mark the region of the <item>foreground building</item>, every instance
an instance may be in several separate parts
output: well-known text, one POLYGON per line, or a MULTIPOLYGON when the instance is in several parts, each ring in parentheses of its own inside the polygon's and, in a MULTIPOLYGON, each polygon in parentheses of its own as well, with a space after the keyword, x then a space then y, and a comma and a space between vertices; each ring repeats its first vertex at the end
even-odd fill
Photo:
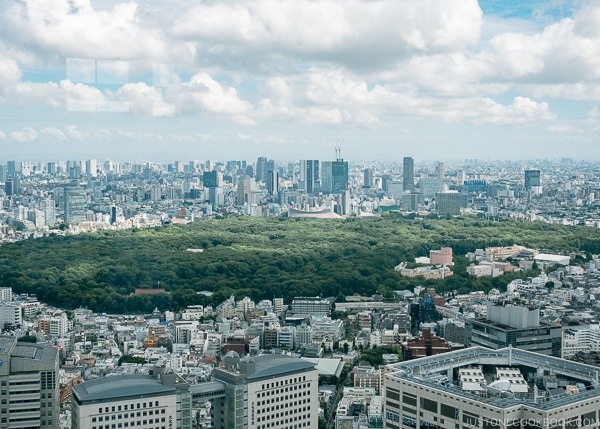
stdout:
POLYGON ((389 429, 410 428, 445 428, 449 429, 484 428, 572 429, 597 427, 600 398, 599 368, 512 348, 493 350, 480 347, 466 349, 387 366, 384 382, 384 427, 389 429))
POLYGON ((27 343, 19 343, 15 337, 7 337, 1 336, 0 344, 0 429, 24 428, 39 429, 51 429, 58 428, 59 406, 59 385, 58 381, 59 359, 59 353, 56 348, 27 343))
POLYGON ((213 401, 213 424, 216 429, 282 429, 317 428, 319 407, 318 398, 318 372, 313 364, 304 360, 280 355, 264 355, 243 359, 235 352, 229 352, 225 358, 225 367, 216 369, 212 374, 213 380, 218 380, 225 384, 226 396, 213 401))
POLYGON ((110 376, 86 382, 73 387, 71 425, 71 429, 111 429, 115 428, 176 429, 192 429, 191 409, 192 405, 189 385, 179 377, 174 374, 157 374, 156 377, 148 375, 128 375, 110 376))

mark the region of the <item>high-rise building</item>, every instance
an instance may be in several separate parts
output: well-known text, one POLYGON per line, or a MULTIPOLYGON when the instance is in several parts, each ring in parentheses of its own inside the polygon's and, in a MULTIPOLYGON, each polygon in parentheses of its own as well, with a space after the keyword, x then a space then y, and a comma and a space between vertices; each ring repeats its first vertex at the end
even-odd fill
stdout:
POLYGON ((348 186, 348 162, 340 159, 339 160, 332 162, 331 165, 332 187, 331 192, 335 194, 341 194, 348 186))
POLYGON ((406 192, 401 195, 402 209, 404 211, 411 211, 413 212, 418 211, 420 205, 424 204, 424 197, 422 193, 413 191, 414 192, 406 192))
POLYGON ((86 173, 92 177, 96 177, 98 168, 97 161, 96 159, 91 159, 87 161, 86 162, 86 173))
POLYGON ((9 160, 7 163, 7 173, 8 177, 12 177, 16 175, 17 171, 17 165, 16 161, 12 160, 9 160))
POLYGON ((56 162, 48 162, 47 165, 47 174, 52 175, 56 175, 57 173, 57 167, 56 162))
POLYGON ((64 188, 63 202, 64 206, 64 223, 76 223, 84 221, 85 219, 86 197, 84 189, 78 186, 69 186, 64 188))
POLYGON ((465 340, 467 346, 483 346, 493 349, 497 349, 510 346, 538 353, 559 357, 561 356, 562 342, 562 329, 560 325, 553 325, 539 322, 539 308, 513 305, 506 305, 487 302, 487 314, 485 318, 465 319, 465 340))
POLYGON ((525 181, 524 185, 526 191, 530 192, 530 194, 537 195, 541 194, 542 190, 540 170, 525 170, 525 181))
POLYGON ((188 384, 178 376, 174 374, 158 373, 158 377, 147 375, 135 375, 131 374, 100 378, 82 383, 74 386, 71 405, 71 429, 93 429, 118 427, 125 428, 157 428, 192 429, 192 399, 188 384))
POLYGON ((460 195, 458 191, 452 190, 448 190, 440 193, 436 193, 436 203, 438 215, 443 216, 456 216, 460 215, 460 195))
POLYGON ((319 160, 300 160, 300 188, 306 191, 307 193, 312 194, 320 191, 320 181, 319 160))
POLYGON ((18 428, 59 429, 59 380, 58 376, 59 366, 59 352, 57 348, 28 343, 19 343, 15 337, 7 337, 1 336, 0 344, 0 428, 7 429, 18 428))
POLYGON ((279 176, 278 171, 274 170, 271 170, 267 172, 267 191, 269 195, 274 196, 276 197, 278 193, 279 189, 279 176))
POLYGON ((256 182, 264 181, 266 180, 267 168, 267 158, 265 157, 258 157, 256 165, 256 169, 255 176, 256 182))
POLYGON ((363 188, 372 188, 374 183, 373 170, 369 168, 365 168, 363 172, 363 188))
POLYGON ((445 166, 443 162, 438 162, 437 167, 437 178, 440 179, 444 179, 445 175, 445 166))
POLYGON ((250 204, 250 196, 252 192, 253 188, 253 180, 250 176, 243 175, 238 178, 237 187, 237 193, 238 205, 250 204))
POLYGON ((207 171, 203 173, 203 184, 204 188, 216 188, 222 185, 219 182, 219 173, 216 171, 207 171))
POLYGON ((414 190, 414 161, 412 157, 404 157, 403 162, 403 191, 410 191, 414 190))
POLYGON ((213 427, 217 429, 261 429, 316 428, 318 424, 318 372, 313 363, 296 358, 280 355, 262 355, 250 358, 240 359, 238 353, 231 351, 225 357, 225 367, 215 369, 212 374, 212 378, 225 384, 226 396, 213 400, 213 427))

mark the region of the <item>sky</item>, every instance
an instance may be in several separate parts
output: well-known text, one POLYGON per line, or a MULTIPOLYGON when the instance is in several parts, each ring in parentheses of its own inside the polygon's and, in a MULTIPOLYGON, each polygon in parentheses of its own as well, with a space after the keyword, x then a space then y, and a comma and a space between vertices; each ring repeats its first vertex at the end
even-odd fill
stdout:
POLYGON ((35 161, 96 159, 147 161, 256 159, 259 155, 279 160, 334 159, 337 145, 343 158, 351 160, 388 161, 410 156, 418 160, 574 158, 600 160, 600 1, 592 0, 186 0, 3 0, 0 9, 0 164, 9 159, 35 161))

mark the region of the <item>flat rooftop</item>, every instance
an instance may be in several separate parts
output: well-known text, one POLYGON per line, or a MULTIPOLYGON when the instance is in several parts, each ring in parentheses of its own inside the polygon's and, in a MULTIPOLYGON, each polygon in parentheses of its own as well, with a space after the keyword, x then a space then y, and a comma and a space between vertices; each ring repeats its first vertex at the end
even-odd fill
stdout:
POLYGON ((390 365, 386 367, 386 378, 405 380, 472 400, 503 408, 525 403, 533 407, 546 410, 587 399, 600 398, 599 368, 549 356, 517 349, 511 347, 495 350, 479 347, 465 349, 390 365), (527 382, 528 390, 520 393, 496 388, 493 383, 498 370, 506 372, 507 368, 521 373, 527 382), (463 390, 460 385, 459 369, 481 365, 486 381, 484 388, 478 392, 463 390), (565 386, 558 390, 551 384, 557 379, 565 386), (569 391, 569 385, 576 389, 569 391))
POLYGON ((79 402, 92 402, 110 400, 123 400, 123 399, 172 393, 176 393, 176 387, 163 385, 160 381, 151 376, 141 375, 120 375, 118 376, 109 376, 89 381, 73 386, 73 394, 79 402))

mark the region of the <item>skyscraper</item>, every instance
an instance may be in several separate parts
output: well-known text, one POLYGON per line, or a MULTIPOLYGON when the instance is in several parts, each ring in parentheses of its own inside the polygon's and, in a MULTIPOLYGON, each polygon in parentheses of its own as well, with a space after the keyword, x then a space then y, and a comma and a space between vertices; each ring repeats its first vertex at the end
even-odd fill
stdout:
POLYGON ((256 167, 255 178, 257 182, 263 181, 266 180, 267 166, 267 158, 265 157, 259 157, 257 160, 256 167))
POLYGON ((308 193, 310 194, 315 193, 320 191, 320 179, 319 160, 300 160, 300 187, 308 193))
POLYGON ((524 183, 526 191, 530 192, 532 194, 541 194, 541 183, 540 170, 525 170, 525 183, 524 183))
POLYGON ((445 167, 444 163, 440 162, 438 162, 437 167, 437 178, 440 179, 444 179, 445 175, 445 167))
POLYGON ((64 188, 63 202, 64 206, 64 223, 77 223, 85 220, 85 215, 86 197, 84 189, 78 186, 69 186, 64 188))
POLYGON ((341 193, 347 188, 348 184, 348 162, 339 159, 331 163, 332 189, 332 193, 337 194, 341 193))
POLYGON ((0 428, 21 428, 58 429, 60 426, 58 421, 59 411, 59 354, 58 349, 29 343, 19 343, 15 337, 9 337, 1 336, 0 341, 0 394, 1 409, 0 420, 0 428))
POLYGON ((363 188, 369 188, 373 187, 374 180, 373 175, 373 170, 369 168, 365 168, 363 172, 363 188))
POLYGON ((274 170, 271 170, 267 172, 267 191, 269 195, 273 196, 277 196, 279 185, 279 176, 278 171, 274 170))
POLYGON ((410 191, 414 190, 414 161, 412 157, 404 157, 403 162, 403 190, 405 191, 409 190, 410 191))

